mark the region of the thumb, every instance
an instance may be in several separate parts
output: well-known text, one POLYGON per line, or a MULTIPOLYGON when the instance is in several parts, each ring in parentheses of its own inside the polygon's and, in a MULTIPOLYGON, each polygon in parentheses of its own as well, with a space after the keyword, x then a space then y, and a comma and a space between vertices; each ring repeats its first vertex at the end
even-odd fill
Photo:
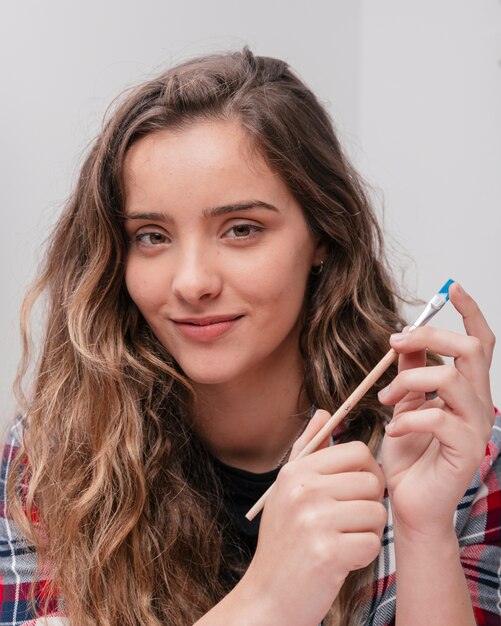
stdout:
MULTIPOLYGON (((327 422, 330 419, 331 415, 328 411, 319 409, 315 413, 309 422, 305 430, 299 438, 297 439, 292 448, 288 461, 293 461, 304 448, 321 429, 327 422)), ((330 439, 330 433, 320 444, 317 449, 325 448, 328 447, 330 439)))

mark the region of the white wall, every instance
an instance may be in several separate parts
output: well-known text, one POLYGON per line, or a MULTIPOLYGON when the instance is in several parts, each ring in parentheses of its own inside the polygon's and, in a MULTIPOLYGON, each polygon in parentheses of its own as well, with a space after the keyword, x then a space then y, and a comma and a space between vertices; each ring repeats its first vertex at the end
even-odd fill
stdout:
POLYGON ((196 54, 250 45, 255 53, 281 57, 288 61, 323 99, 331 103, 331 110, 342 126, 353 132, 356 122, 359 10, 360 0, 329 0, 317 2, 313 11, 310 3, 302 0, 255 0, 251 3, 231 0, 167 2, 163 0, 77 0, 28 1, 4 3, 0 20, 0 60, 2 72, 0 107, 0 208, 3 226, 0 230, 0 417, 9 418, 15 407, 10 389, 19 357, 18 310, 23 292, 38 263, 40 243, 45 239, 67 195, 85 147, 96 133, 102 116, 111 99, 127 86, 139 81, 167 66, 196 54))
MULTIPOLYGON (((386 227, 396 246, 407 251, 413 262, 402 257, 395 261, 395 267, 408 265, 404 281, 410 290, 427 300, 450 276, 456 279, 476 298, 495 333, 501 339, 501 294, 500 267, 501 209, 501 3, 497 0, 423 0, 416 2, 397 0, 362 0, 359 127, 357 162, 384 198, 386 227)), ((451 305, 432 322, 436 325, 461 330, 461 320, 451 305)), ((492 372, 492 386, 495 403, 501 404, 501 365, 498 347, 492 372)))
MULTIPOLYGON (((86 145, 94 136, 107 105, 119 91, 170 64, 199 53, 242 47, 247 42, 256 53, 281 57, 289 61, 329 107, 357 163, 384 197, 386 205, 386 227, 402 250, 407 250, 414 264, 401 255, 394 257, 395 270, 407 262, 406 285, 426 300, 449 275, 458 279, 478 298, 497 334, 501 336, 496 237, 500 235, 501 99, 501 6, 497 0, 423 0, 417 4, 404 0, 289 0, 255 0, 251 3, 232 0, 168 2, 161 0, 91 0, 77 2, 28 0, 23 3, 5 3, 0 22, 0 54, 2 73, 0 108, 0 208, 3 226, 0 230, 0 417, 9 418, 14 407, 10 388, 19 356, 17 313, 23 292, 37 265, 40 246, 66 198, 86 145)), ((450 307, 436 323, 458 328, 450 307)), ((501 405, 500 368, 494 369, 495 396, 501 405)))

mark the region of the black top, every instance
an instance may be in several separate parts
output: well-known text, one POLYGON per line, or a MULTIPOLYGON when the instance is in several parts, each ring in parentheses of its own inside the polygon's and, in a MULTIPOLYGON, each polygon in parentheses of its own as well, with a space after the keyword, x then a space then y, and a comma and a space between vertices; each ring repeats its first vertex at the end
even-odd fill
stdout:
POLYGON ((224 503, 233 527, 233 533, 238 543, 238 546, 229 546, 231 552, 243 552, 247 563, 251 560, 256 548, 261 514, 257 515, 251 522, 245 518, 245 514, 275 481, 280 468, 262 473, 255 473, 229 466, 214 458, 214 466, 223 488, 224 503))

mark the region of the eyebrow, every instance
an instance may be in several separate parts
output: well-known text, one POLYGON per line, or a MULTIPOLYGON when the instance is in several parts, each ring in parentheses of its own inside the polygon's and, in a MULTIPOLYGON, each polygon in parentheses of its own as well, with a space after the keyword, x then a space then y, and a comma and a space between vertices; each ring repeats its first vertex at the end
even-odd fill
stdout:
MULTIPOLYGON (((207 218, 214 217, 230 213, 247 210, 253 208, 262 208, 276 212, 280 212, 278 208, 271 204, 266 202, 255 200, 250 200, 221 206, 204 209, 202 212, 203 217, 207 218)), ((170 223, 174 222, 174 218, 167 214, 160 212, 132 212, 122 214, 122 219, 127 220, 142 220, 161 221, 170 223)))

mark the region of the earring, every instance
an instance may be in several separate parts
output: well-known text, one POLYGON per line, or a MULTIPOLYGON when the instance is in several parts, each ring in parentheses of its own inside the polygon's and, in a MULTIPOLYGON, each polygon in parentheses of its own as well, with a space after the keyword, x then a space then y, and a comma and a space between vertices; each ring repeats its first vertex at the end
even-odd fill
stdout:
POLYGON ((319 266, 313 266, 310 271, 311 274, 317 276, 321 274, 323 270, 324 266, 324 262, 322 259, 319 266))

